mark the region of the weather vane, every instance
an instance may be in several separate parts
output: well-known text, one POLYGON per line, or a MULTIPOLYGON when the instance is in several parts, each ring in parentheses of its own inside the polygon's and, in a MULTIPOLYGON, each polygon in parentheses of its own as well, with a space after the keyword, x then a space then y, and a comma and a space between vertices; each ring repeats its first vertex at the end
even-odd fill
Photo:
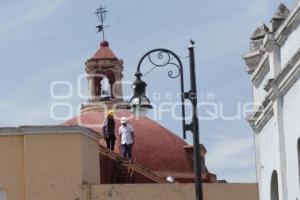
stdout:
POLYGON ((109 25, 104 25, 104 22, 106 18, 108 12, 105 7, 103 7, 100 3, 100 7, 96 9, 96 10, 95 14, 97 15, 100 25, 96 26, 97 30, 98 28, 98 33, 102 32, 103 41, 105 38, 105 28, 109 27, 109 25))

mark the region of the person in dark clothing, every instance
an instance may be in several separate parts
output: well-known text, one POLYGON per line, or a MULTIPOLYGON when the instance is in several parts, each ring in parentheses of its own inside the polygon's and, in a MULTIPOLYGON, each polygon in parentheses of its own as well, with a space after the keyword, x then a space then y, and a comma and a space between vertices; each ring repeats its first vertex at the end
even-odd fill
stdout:
POLYGON ((108 113, 108 115, 104 122, 104 124, 102 129, 102 133, 106 141, 107 147, 109 149, 112 151, 114 151, 115 142, 116 138, 115 133, 115 123, 113 115, 113 110, 110 110, 108 113))

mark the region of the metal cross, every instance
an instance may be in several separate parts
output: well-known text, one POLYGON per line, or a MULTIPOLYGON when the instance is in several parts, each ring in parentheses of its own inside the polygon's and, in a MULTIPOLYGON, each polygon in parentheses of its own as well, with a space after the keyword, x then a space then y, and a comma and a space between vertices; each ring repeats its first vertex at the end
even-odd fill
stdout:
POLYGON ((106 18, 108 12, 105 7, 104 8, 101 4, 100 7, 96 9, 96 12, 95 13, 98 18, 100 24, 97 26, 96 27, 98 31, 96 32, 102 32, 102 35, 104 41, 105 39, 105 28, 109 27, 109 25, 104 25, 104 22, 106 18))

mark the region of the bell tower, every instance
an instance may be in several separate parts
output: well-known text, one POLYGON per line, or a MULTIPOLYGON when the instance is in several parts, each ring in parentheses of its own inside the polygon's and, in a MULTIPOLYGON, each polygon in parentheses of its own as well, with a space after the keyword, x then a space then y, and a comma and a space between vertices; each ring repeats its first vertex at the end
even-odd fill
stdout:
POLYGON ((117 58, 113 52, 109 47, 108 41, 104 40, 100 43, 100 47, 98 50, 91 58, 87 60, 85 64, 86 66, 85 70, 87 74, 88 84, 88 92, 89 98, 87 103, 81 107, 81 112, 85 112, 91 110, 103 111, 105 109, 110 109, 115 104, 123 101, 122 92, 123 65, 123 61, 117 58))
POLYGON ((88 102, 81 107, 81 112, 91 111, 102 111, 113 108, 117 104, 123 102, 122 91, 123 65, 123 61, 120 59, 118 59, 109 46, 109 42, 105 38, 105 29, 110 26, 104 24, 108 12, 106 8, 100 5, 100 7, 96 9, 95 13, 97 16, 100 24, 97 27, 98 33, 102 33, 102 42, 100 43, 100 47, 97 51, 91 58, 87 60, 85 64, 86 66, 85 70, 87 74, 88 84, 88 95, 89 97, 88 102))

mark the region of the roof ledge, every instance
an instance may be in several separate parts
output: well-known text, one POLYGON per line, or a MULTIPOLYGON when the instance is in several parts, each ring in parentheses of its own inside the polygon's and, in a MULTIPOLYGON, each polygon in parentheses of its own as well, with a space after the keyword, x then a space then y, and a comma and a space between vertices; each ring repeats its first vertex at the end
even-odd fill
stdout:
POLYGON ((37 135, 58 134, 73 134, 80 133, 93 139, 97 140, 101 139, 100 135, 96 132, 88 128, 83 127, 79 126, 73 126, 59 125, 56 125, 52 126, 30 126, 10 127, 4 127, 0 128, 0 136, 14 136, 33 135, 37 135))

